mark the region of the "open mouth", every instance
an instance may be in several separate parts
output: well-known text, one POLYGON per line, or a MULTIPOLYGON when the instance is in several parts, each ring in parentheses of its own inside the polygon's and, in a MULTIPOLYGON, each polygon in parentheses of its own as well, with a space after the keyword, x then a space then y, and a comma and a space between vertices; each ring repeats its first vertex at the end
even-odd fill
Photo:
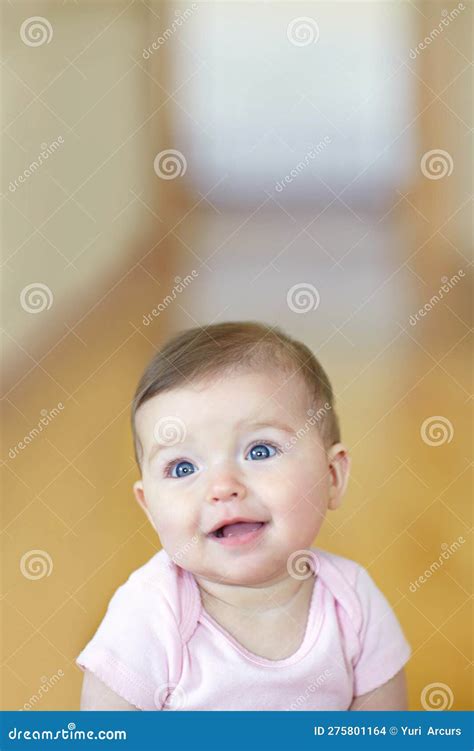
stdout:
POLYGON ((257 538, 263 528, 267 526, 268 522, 258 521, 241 521, 233 523, 225 524, 211 532, 209 536, 223 544, 234 545, 245 543, 257 538))

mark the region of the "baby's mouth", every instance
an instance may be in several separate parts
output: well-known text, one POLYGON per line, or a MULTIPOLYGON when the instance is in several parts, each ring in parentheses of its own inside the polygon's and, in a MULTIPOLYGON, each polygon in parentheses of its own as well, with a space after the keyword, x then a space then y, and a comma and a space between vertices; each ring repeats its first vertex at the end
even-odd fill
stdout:
POLYGON ((242 518, 228 519, 208 533, 208 537, 222 546, 230 548, 243 548, 252 543, 256 543, 264 533, 265 530, 268 526, 269 522, 242 518))
POLYGON ((217 538, 226 538, 243 536, 262 528, 266 522, 252 521, 241 521, 236 523, 225 524, 212 532, 211 535, 217 538))

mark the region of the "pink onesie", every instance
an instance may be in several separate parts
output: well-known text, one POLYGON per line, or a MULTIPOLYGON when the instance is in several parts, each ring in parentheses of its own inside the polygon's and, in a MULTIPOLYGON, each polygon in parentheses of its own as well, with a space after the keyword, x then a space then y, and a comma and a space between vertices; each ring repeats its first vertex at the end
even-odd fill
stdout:
POLYGON ((411 651, 391 608, 364 568, 351 560, 314 548, 311 553, 316 574, 304 638, 297 651, 285 659, 273 660, 258 656, 245 648, 211 617, 202 606, 199 589, 193 575, 174 563, 163 549, 132 574, 113 596, 99 628, 76 660, 80 668, 89 670, 120 696, 141 710, 347 710, 354 697, 369 692, 385 683, 401 669, 408 659, 411 651))

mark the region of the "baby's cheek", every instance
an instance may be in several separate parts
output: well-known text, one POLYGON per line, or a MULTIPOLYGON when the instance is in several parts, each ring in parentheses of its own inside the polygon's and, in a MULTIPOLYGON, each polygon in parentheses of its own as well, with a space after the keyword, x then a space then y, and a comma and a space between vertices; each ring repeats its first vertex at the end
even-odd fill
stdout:
POLYGON ((149 505, 151 515, 153 519, 155 528, 163 544, 164 542, 164 538, 174 535, 175 531, 179 526, 175 515, 171 510, 172 507, 168 504, 155 498, 149 505))
POLYGON ((161 540, 164 546, 176 548, 183 548, 195 536, 198 530, 197 521, 192 514, 187 511, 185 504, 176 503, 176 499, 170 499, 169 502, 160 503, 156 510, 156 526, 161 540))
POLYGON ((325 504, 327 492, 327 483, 324 474, 311 472, 308 471, 307 467, 303 466, 298 470, 294 471, 278 478, 273 484, 273 496, 280 508, 288 508, 289 510, 301 507, 307 507, 311 506, 319 508, 325 504))
POLYGON ((303 478, 294 478, 292 483, 280 484, 272 511, 274 516, 278 518, 279 524, 285 532, 287 537, 298 539, 308 536, 315 537, 323 523, 327 507, 327 490, 324 486, 314 487, 303 478))

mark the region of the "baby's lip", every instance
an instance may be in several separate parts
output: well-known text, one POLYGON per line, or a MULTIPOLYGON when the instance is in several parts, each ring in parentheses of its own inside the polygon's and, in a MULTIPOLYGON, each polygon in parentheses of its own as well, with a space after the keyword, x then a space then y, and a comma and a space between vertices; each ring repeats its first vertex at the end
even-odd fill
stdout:
POLYGON ((234 517, 230 518, 224 519, 218 522, 209 530, 207 534, 211 535, 215 532, 222 527, 226 525, 233 524, 241 522, 258 523, 264 524, 266 521, 261 519, 257 519, 248 517, 234 517))

